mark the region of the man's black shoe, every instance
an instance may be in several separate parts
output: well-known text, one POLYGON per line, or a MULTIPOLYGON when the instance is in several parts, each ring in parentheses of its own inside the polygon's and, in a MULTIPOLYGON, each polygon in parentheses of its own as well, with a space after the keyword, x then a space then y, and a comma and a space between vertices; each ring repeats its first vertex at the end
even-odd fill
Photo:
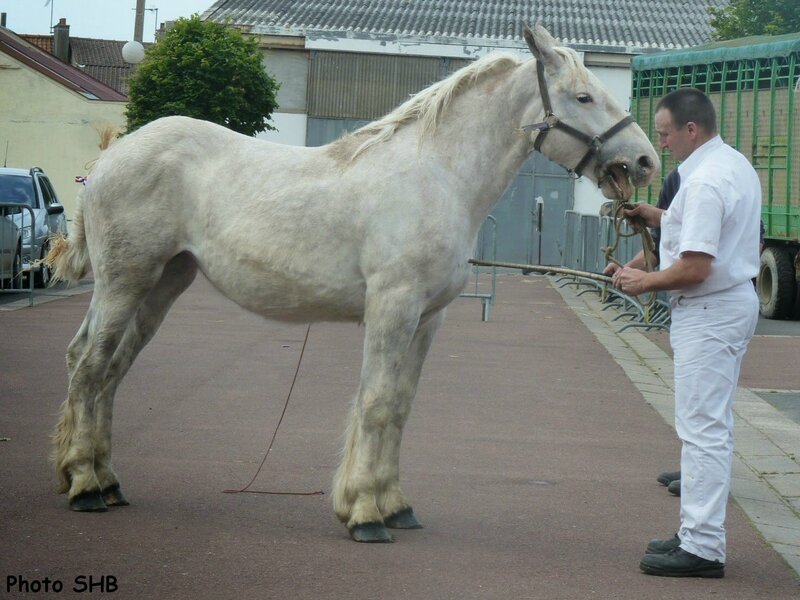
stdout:
POLYGON ((665 486, 669 486, 671 482, 676 480, 680 480, 681 476, 680 470, 675 472, 665 472, 658 475, 657 480, 660 483, 665 486))
POLYGON ((680 539, 676 533, 672 538, 664 540, 656 539, 650 541, 647 546, 646 550, 646 554, 665 554, 680 546, 680 539))
POLYGON ((711 561, 692 554, 679 547, 664 554, 646 554, 640 562, 640 569, 645 573, 650 575, 670 577, 686 577, 719 578, 724 577, 724 564, 717 561, 711 561))
POLYGON ((669 483, 667 487, 668 492, 676 496, 681 496, 681 479, 676 479, 669 483))

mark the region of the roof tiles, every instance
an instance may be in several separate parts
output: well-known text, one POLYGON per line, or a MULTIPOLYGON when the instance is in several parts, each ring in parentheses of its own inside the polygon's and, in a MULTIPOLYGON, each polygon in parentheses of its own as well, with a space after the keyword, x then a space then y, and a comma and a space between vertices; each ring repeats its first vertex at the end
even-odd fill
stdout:
POLYGON ((294 30, 301 34, 308 32, 346 32, 353 35, 384 35, 487 40, 522 45, 522 25, 540 22, 564 45, 624 48, 629 51, 678 48, 708 43, 711 30, 706 6, 724 7, 729 0, 561 0, 536 1, 531 0, 217 0, 202 16, 206 19, 242 26, 261 32, 294 30))
POLYGON ((60 84, 90 99, 113 101, 126 101, 127 97, 123 94, 92 77, 79 69, 63 62, 54 56, 37 46, 26 41, 7 28, 0 27, 0 53, 4 53, 34 69, 60 84))

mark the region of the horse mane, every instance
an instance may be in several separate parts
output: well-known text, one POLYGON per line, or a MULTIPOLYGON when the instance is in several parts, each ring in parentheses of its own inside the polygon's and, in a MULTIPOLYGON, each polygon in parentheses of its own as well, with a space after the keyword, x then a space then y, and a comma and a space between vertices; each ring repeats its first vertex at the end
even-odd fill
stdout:
POLYGON ((349 158, 352 160, 372 146, 390 139, 400 126, 413 121, 421 121, 421 140, 436 130, 439 118, 456 95, 468 85, 474 85, 481 76, 502 72, 515 67, 523 62, 522 58, 509 53, 495 52, 479 59, 455 72, 446 78, 422 90, 382 118, 366 125, 333 144, 335 145, 358 138, 366 137, 349 158))

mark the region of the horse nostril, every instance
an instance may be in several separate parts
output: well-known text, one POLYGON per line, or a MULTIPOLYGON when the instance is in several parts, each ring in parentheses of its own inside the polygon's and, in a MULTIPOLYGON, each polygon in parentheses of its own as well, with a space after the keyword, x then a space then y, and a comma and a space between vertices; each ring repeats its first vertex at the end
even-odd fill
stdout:
POLYGON ((637 161, 638 167, 644 171, 649 171, 654 170, 655 166, 652 160, 646 155, 641 155, 637 161))

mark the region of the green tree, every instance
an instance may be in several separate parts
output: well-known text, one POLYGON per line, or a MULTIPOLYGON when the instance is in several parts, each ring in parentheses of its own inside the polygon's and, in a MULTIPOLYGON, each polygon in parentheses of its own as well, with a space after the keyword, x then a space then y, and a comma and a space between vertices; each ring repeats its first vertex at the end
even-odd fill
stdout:
POLYGON ((248 39, 238 31, 221 24, 201 20, 197 14, 188 19, 179 19, 163 38, 148 49, 144 59, 131 78, 129 88, 129 101, 126 108, 127 130, 130 132, 157 118, 173 115, 182 115, 214 122, 246 135, 253 135, 261 131, 276 129, 267 123, 273 111, 277 108, 276 95, 279 85, 265 70, 262 64, 262 56, 254 39, 248 39))
POLYGON ((726 40, 756 35, 775 35, 796 32, 800 32, 800 8, 797 0, 731 0, 730 4, 719 8, 709 7, 708 11, 711 17, 710 23, 713 29, 712 36, 715 40, 726 40))

